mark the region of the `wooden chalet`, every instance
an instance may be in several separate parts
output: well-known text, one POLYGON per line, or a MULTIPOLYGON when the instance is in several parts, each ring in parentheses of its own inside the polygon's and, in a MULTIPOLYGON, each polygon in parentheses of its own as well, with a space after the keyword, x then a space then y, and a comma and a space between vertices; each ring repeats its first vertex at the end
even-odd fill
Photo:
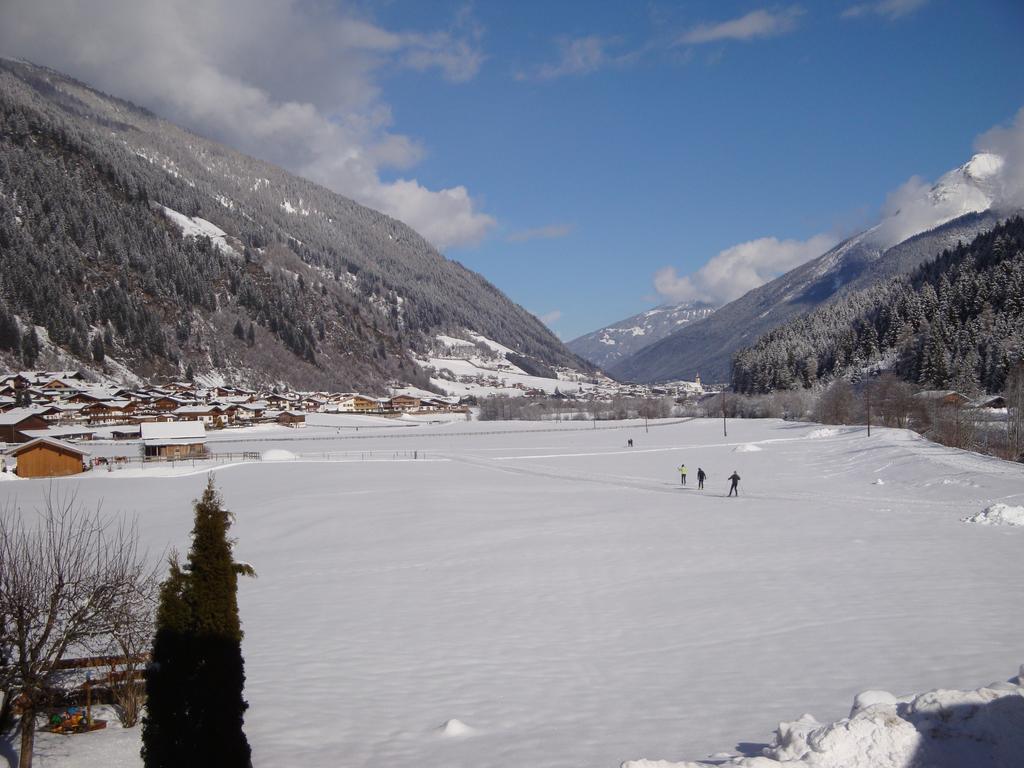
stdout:
POLYGON ((381 402, 375 398, 357 394, 345 397, 341 400, 338 405, 339 412, 371 413, 375 413, 382 410, 381 402))
POLYGON ((214 406, 204 405, 196 406, 191 405, 187 406, 182 406, 174 410, 173 413, 179 421, 199 421, 209 425, 213 423, 217 417, 221 415, 219 409, 214 406))
POLYGON ((937 406, 949 406, 958 407, 963 406, 969 403, 969 398, 958 392, 950 390, 926 390, 916 394, 915 397, 919 400, 937 406))
POLYGON ((41 410, 36 408, 15 408, 0 414, 0 441, 8 443, 22 443, 31 440, 28 436, 24 434, 22 430, 47 429, 48 423, 41 410))
POLYGON ((394 411, 407 412, 419 410, 421 406, 421 399, 410 395, 402 394, 392 396, 388 402, 389 409, 394 411))
POLYGON ((306 414, 300 411, 290 410, 286 410, 280 412, 275 419, 276 423, 293 428, 305 427, 306 423, 306 414))
POLYGON ((17 459, 16 474, 20 477, 31 478, 58 477, 78 474, 84 471, 84 460, 88 453, 68 443, 49 437, 38 437, 12 450, 7 454, 17 459))

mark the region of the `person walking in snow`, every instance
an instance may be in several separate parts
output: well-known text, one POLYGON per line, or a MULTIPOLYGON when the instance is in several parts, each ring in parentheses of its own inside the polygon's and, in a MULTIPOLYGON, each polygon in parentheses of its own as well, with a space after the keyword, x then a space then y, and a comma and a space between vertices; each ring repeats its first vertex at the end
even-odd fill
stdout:
POLYGON ((681 478, 681 483, 684 487, 686 485, 687 469, 684 463, 680 465, 679 470, 681 478))
POLYGON ((632 448, 633 446, 633 440, 634 439, 630 438, 627 443, 628 447, 632 448))
POLYGON ((705 480, 707 476, 702 468, 698 467, 697 477, 698 481, 698 489, 703 489, 705 480))
POLYGON ((738 484, 741 478, 740 477, 735 470, 728 478, 731 482, 730 490, 728 496, 732 496, 734 492, 738 498, 738 484))

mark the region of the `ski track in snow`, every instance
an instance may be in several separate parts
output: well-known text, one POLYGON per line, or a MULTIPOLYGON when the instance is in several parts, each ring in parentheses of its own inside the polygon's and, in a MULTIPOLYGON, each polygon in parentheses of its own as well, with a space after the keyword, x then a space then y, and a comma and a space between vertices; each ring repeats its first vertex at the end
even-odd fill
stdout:
MULTIPOLYGON (((249 703, 246 724, 256 766, 428 766, 613 768, 630 759, 697 760, 744 742, 766 742, 776 723, 810 711, 823 721, 845 716, 854 693, 872 687, 902 692, 975 685, 1008 675, 1021 663, 1022 527, 964 525, 960 519, 1024 494, 1022 467, 933 445, 900 430, 847 428, 807 441, 818 425, 730 420, 726 439, 717 420, 591 427, 464 422, 360 431, 358 449, 332 426, 219 434, 216 451, 293 453, 297 460, 111 472, 53 481, 57 490, 77 490, 80 501, 135 520, 151 553, 187 549, 192 502, 212 470, 236 521, 239 558, 253 564, 260 577, 239 583, 249 703), (732 469, 742 476, 739 499, 724 499, 732 469), (704 492, 694 487, 698 465, 710 474, 704 492), (679 486, 678 462, 691 466, 689 486, 679 486), (733 453, 737 445, 759 445, 761 452, 733 453), (350 453, 344 460, 311 457, 350 453)), ((45 768, 96 765, 138 768, 138 732, 114 730, 68 740, 39 734, 37 765, 45 768)), ((23 511, 38 506, 50 483, 18 480, 0 488, 23 511)))

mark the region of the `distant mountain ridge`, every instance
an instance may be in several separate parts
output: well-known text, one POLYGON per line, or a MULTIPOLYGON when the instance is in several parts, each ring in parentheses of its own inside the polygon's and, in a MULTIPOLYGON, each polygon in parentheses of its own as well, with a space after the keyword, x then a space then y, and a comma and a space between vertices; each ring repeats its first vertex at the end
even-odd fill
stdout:
POLYGON ((619 361, 658 341, 679 329, 682 325, 702 319, 714 312, 713 305, 701 302, 685 302, 674 305, 664 305, 635 315, 569 341, 566 346, 574 353, 605 370, 619 361))
POLYGON ((811 386, 837 378, 863 376, 866 371, 888 370, 931 390, 953 389, 969 395, 1001 392, 1024 353, 1024 218, 1014 217, 969 241, 943 251, 906 275, 896 276, 844 295, 833 302, 779 326, 736 354, 732 381, 737 392, 756 393, 811 386))
POLYGON ((284 382, 294 386, 380 391, 388 381, 425 382, 413 359, 438 333, 470 329, 544 365, 589 369, 539 321, 479 275, 444 257, 408 226, 306 180, 191 133, 125 101, 104 94, 53 70, 0 58, 0 245, 5 261, 0 283, 0 314, 13 319, 19 337, 34 336, 35 353, 0 337, 0 351, 12 366, 29 366, 32 354, 49 355, 85 365, 147 376, 219 372, 241 384, 284 382))
POLYGON ((691 378, 698 372, 706 382, 728 382, 734 353, 754 343, 761 335, 803 313, 830 302, 848 291, 863 288, 886 278, 907 273, 939 253, 994 227, 1001 218, 988 210, 992 203, 991 180, 1001 167, 1002 159, 991 154, 978 154, 962 166, 942 176, 915 209, 898 209, 875 226, 843 241, 824 254, 751 291, 703 319, 688 325, 611 366, 607 373, 622 381, 651 382, 691 378))

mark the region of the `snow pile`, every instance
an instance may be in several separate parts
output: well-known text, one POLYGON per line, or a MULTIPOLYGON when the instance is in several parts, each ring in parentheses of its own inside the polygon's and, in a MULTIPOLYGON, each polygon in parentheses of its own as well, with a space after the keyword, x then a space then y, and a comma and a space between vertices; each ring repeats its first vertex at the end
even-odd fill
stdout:
POLYGON ((1003 525, 1024 526, 1024 507, 1007 505, 1002 503, 995 503, 975 515, 962 518, 962 522, 973 523, 985 525, 1003 525))
POLYGON ((462 737, 472 735, 475 731, 463 722, 454 718, 448 720, 437 729, 442 737, 462 737))
POLYGON ((290 451, 283 449, 273 449, 262 452, 261 456, 263 461, 293 461, 299 458, 298 456, 290 451))
MULTIPOLYGON (((763 756, 751 757, 737 756, 714 764, 750 768, 911 768, 923 765, 945 768, 957 766, 988 766, 1006 768, 1017 765, 1024 750, 1024 690, 1020 676, 1010 683, 997 683, 972 691, 938 690, 900 699, 885 691, 866 691, 856 696, 850 717, 823 725, 809 715, 779 725, 773 743, 763 749, 763 756)), ((624 762, 621 768, 707 768, 711 763, 637 760, 624 762)))
POLYGON ((832 437, 839 434, 839 430, 834 428, 825 427, 819 428, 812 431, 806 435, 806 439, 819 439, 832 437))
POLYGON ((881 478, 875 478, 877 479, 873 481, 873 484, 878 485, 880 486, 885 484, 884 480, 881 478))
POLYGON ((763 450, 760 446, 751 443, 737 446, 733 451, 739 453, 754 452, 759 452, 763 450))

